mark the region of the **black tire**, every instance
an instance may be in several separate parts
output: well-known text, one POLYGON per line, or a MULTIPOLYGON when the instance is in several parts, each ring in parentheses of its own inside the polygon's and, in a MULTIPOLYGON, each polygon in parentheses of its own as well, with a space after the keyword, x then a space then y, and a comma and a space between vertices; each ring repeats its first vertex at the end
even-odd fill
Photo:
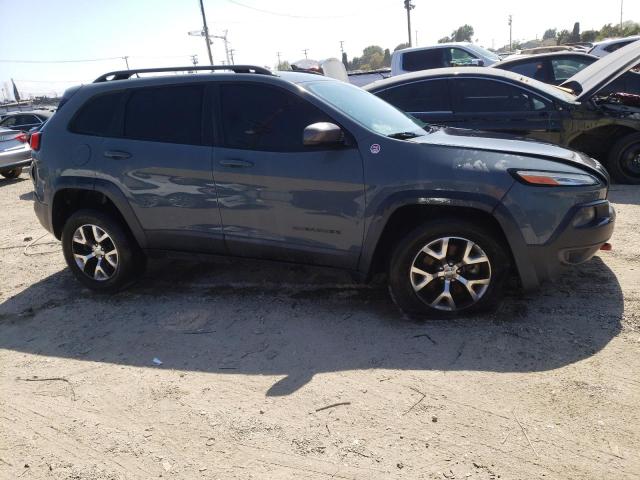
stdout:
POLYGON ((640 184, 640 133, 633 133, 619 139, 612 148, 608 156, 607 167, 613 179, 618 183, 631 184, 640 184))
POLYGON ((132 236, 121 222, 108 214, 94 210, 80 210, 71 215, 64 225, 62 233, 62 241, 63 253, 67 264, 77 279, 93 291, 104 293, 114 293, 130 285, 144 269, 146 262, 144 254, 132 236), (109 238, 96 243, 92 226, 98 227, 97 231, 105 233, 109 238), (91 256, 96 255, 84 263, 84 270, 80 265, 81 261, 76 261, 74 254, 91 256), (106 255, 116 249, 115 269, 112 265, 114 257, 106 255), (78 235, 79 240, 84 240, 86 244, 74 240, 74 235, 78 235), (101 265, 101 272, 98 272, 96 265, 101 265), (96 252, 96 245, 100 246, 96 252))
POLYGON ((23 168, 21 167, 17 167, 9 170, 4 170, 0 172, 1 175, 5 178, 9 179, 13 179, 17 178, 21 175, 23 168))
POLYGON ((440 219, 423 224, 411 232, 396 245, 390 262, 388 280, 390 293, 394 301, 405 313, 428 317, 444 318, 493 309, 498 305, 503 293, 503 286, 510 269, 510 256, 508 248, 496 234, 471 221, 452 219, 440 219), (444 262, 422 252, 423 248, 444 238, 450 238, 445 249, 444 242, 434 244, 439 246, 439 254, 445 252, 446 257, 444 262), (450 310, 451 304, 447 301, 447 307, 440 303, 435 306, 431 305, 441 294, 448 277, 449 291, 456 308, 450 310), (414 289, 414 283, 418 283, 417 287, 428 278, 412 274, 412 267, 419 265, 427 273, 433 273, 436 278, 427 283, 421 290, 414 289), (474 244, 466 257, 468 261, 477 263, 465 265, 463 260, 468 242, 464 241, 469 241, 474 244), (474 280, 488 283, 481 285, 473 285, 474 280), (470 290, 476 295, 477 300, 472 297, 470 290), (464 287, 469 282, 470 288, 464 287), (488 262, 479 260, 487 258, 488 262))

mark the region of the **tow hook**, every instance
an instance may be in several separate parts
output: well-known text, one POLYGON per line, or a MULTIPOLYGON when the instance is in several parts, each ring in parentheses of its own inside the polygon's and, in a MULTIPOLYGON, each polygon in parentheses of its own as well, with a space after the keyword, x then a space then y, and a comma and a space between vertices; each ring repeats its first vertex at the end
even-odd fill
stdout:
POLYGON ((607 251, 611 251, 612 249, 612 244, 608 242, 605 243, 601 245, 600 250, 607 251))

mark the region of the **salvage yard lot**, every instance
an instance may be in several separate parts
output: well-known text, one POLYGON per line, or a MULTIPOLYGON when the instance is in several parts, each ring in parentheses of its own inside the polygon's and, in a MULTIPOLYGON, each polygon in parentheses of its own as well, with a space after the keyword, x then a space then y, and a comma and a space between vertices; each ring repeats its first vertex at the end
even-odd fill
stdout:
POLYGON ((611 252, 604 252, 586 265, 568 270, 559 280, 525 296, 513 290, 498 311, 486 316, 416 323, 402 318, 382 287, 354 285, 347 275, 329 269, 229 260, 180 262, 175 260, 152 261, 143 279, 132 289, 114 296, 98 296, 81 287, 66 269, 59 246, 39 225, 32 211, 31 182, 24 174, 18 181, 0 181, 0 479, 38 479, 218 478, 223 479, 346 478, 553 479, 640 478, 640 188, 614 185, 610 195, 619 215, 611 252))

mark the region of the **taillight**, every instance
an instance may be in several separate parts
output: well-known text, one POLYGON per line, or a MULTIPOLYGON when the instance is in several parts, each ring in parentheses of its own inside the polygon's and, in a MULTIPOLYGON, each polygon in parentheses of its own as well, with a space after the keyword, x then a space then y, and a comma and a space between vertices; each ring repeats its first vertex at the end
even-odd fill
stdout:
POLYGON ((23 133, 21 133, 15 137, 15 141, 16 140, 20 142, 25 143, 29 141, 27 134, 23 133))
POLYGON ((35 132, 31 134, 30 141, 30 145, 31 149, 36 151, 39 150, 41 141, 41 137, 42 133, 40 132, 35 132))

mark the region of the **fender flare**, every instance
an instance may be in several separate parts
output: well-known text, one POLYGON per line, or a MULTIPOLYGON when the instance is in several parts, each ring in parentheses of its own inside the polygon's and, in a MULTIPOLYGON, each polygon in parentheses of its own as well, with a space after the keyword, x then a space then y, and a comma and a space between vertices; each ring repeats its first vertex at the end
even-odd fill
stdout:
POLYGON ((82 177, 65 176, 60 178, 56 184, 55 192, 52 198, 52 211, 53 209, 53 200, 58 192, 65 189, 73 189, 94 191, 102 194, 113 203, 115 207, 122 216, 138 244, 143 250, 147 245, 147 239, 138 219, 124 193, 114 183, 107 180, 82 177))

